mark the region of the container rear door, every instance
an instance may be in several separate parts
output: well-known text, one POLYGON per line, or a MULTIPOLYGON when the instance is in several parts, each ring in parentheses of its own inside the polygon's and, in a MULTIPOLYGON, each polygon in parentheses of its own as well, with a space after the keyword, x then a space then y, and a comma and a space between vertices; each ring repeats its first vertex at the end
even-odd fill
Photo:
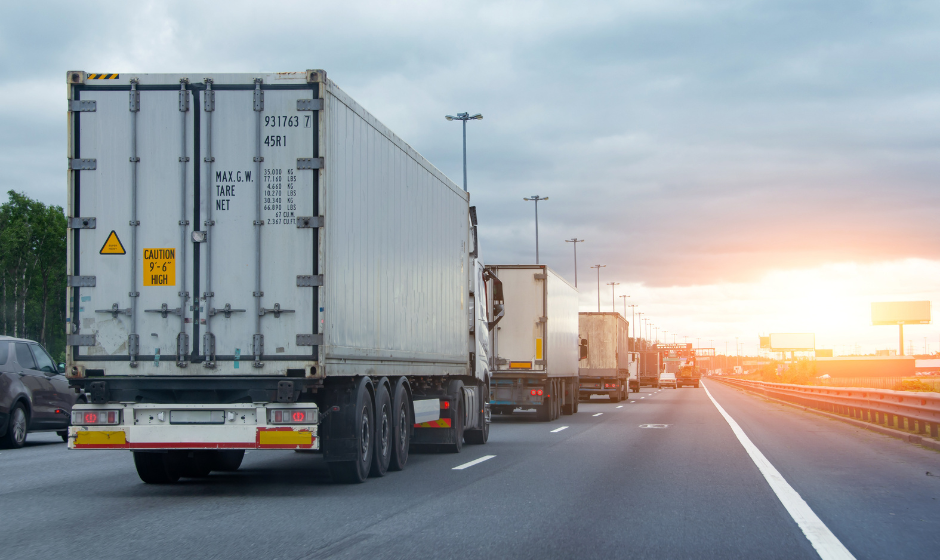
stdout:
POLYGON ((81 161, 95 160, 93 165, 85 164, 74 183, 73 204, 76 215, 87 220, 72 224, 74 266, 70 294, 74 334, 85 335, 73 349, 73 358, 90 362, 126 360, 135 353, 145 369, 165 373, 174 368, 178 352, 188 353, 192 324, 189 295, 193 262, 186 258, 193 196, 193 115, 190 92, 167 88, 138 91, 136 100, 129 85, 105 89, 83 89, 79 99, 96 102, 94 110, 80 113, 76 119, 74 141, 81 161))
MULTIPOLYGON (((200 141, 204 169, 200 203, 203 227, 207 232, 207 240, 201 246, 202 357, 220 366, 229 361, 313 360, 315 324, 316 245, 318 238, 317 224, 297 217, 317 217, 315 169, 298 169, 298 159, 308 162, 302 167, 315 167, 316 111, 298 109, 298 101, 316 98, 309 86, 266 88, 262 84, 263 102, 258 104, 258 94, 253 86, 219 87, 212 93, 202 91, 200 141)), ((239 372, 252 373, 251 366, 239 372)))

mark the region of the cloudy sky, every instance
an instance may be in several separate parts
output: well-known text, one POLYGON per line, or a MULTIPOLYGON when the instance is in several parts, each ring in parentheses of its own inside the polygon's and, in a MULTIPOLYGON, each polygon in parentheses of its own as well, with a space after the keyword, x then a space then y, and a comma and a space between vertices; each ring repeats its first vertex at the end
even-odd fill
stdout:
MULTIPOLYGON (((541 260, 573 281, 571 236, 580 238, 578 276, 584 310, 597 309, 597 276, 588 266, 601 263, 601 309, 611 309, 610 281, 663 331, 733 352, 735 336, 754 354, 759 333, 816 332, 818 346, 844 352, 898 347, 896 328, 870 326, 870 301, 925 299, 940 302, 940 188, 940 3, 935 1, 723 0, 650 0, 623 2, 354 2, 98 2, 91 1, 6 4, 0 26, 0 188, 19 190, 48 203, 65 204, 65 72, 241 72, 325 69, 334 81, 458 183, 462 177, 460 126, 442 118, 459 111, 482 112, 484 119, 468 125, 469 188, 479 215, 486 260, 495 263, 534 262, 533 207, 523 196, 550 196, 539 208, 541 260)), ((940 327, 932 325, 906 329, 916 351, 940 349, 940 327)))

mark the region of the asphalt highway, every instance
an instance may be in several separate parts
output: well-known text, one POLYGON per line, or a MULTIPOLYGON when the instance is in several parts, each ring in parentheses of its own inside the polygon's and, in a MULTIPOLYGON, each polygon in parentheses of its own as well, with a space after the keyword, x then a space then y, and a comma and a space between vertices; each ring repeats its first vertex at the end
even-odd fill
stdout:
MULTIPOLYGON (((488 445, 466 445, 460 454, 412 454, 406 469, 359 485, 334 484, 320 455, 282 451, 249 451, 239 472, 165 486, 144 485, 137 477, 130 453, 121 451, 69 451, 54 434, 30 434, 26 448, 0 451, 0 558, 218 558, 222 559, 525 558, 537 559, 644 558, 820 558, 818 554, 703 389, 646 390, 617 405, 599 398, 581 405, 579 413, 548 423, 536 422, 531 412, 495 417, 488 445)), ((857 558, 937 558, 940 543, 940 453, 749 395, 714 381, 705 382, 712 395, 847 550, 857 558)))

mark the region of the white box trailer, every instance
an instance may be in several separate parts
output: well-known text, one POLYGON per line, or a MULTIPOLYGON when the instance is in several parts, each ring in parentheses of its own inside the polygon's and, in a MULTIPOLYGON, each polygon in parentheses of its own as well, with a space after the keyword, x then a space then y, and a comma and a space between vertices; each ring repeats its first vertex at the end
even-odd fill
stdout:
POLYGON ((617 312, 581 312, 579 316, 579 333, 581 344, 587 347, 586 355, 580 362, 579 373, 581 398, 589 399, 593 395, 607 395, 612 402, 618 402, 627 398, 630 391, 639 392, 640 384, 637 374, 638 354, 630 351, 629 323, 617 312))
POLYGON ((488 433, 487 307, 473 305, 474 294, 481 292, 483 268, 477 257, 476 224, 467 194, 328 79, 322 69, 301 72, 242 74, 102 74, 68 71, 68 143, 69 279, 67 372, 74 386, 88 391, 93 402, 76 412, 69 447, 80 449, 131 449, 143 480, 161 483, 238 462, 245 448, 321 449, 336 478, 355 481, 404 466, 411 444, 447 445, 458 450, 464 440, 483 443, 488 433))
POLYGON ((535 409, 540 420, 549 421, 562 415, 577 413, 578 393, 578 290, 545 265, 487 265, 487 271, 502 283, 503 313, 499 326, 491 331, 494 360, 491 388, 491 406, 496 413, 511 414, 515 408, 535 409))

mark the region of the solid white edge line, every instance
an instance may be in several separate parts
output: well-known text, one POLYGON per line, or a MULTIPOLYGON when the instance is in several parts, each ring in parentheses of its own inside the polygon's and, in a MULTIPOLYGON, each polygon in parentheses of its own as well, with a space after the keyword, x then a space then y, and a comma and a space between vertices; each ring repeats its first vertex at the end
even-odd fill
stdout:
POLYGON ((551 433, 556 433, 564 430, 568 428, 570 426, 562 426, 556 429, 552 430, 551 429, 551 433))
POLYGON ((736 436, 764 477, 778 498, 823 560, 847 560, 855 558, 819 518, 797 492, 791 487, 777 470, 751 441, 734 419, 720 406, 702 382, 707 395, 727 422, 736 436))
POLYGON ((601 415, 604 413, 597 413, 592 416, 596 417, 601 415))
POLYGON ((477 459, 463 464, 456 467, 452 468, 452 470, 462 470, 493 458, 496 456, 494 455, 487 455, 477 459))

